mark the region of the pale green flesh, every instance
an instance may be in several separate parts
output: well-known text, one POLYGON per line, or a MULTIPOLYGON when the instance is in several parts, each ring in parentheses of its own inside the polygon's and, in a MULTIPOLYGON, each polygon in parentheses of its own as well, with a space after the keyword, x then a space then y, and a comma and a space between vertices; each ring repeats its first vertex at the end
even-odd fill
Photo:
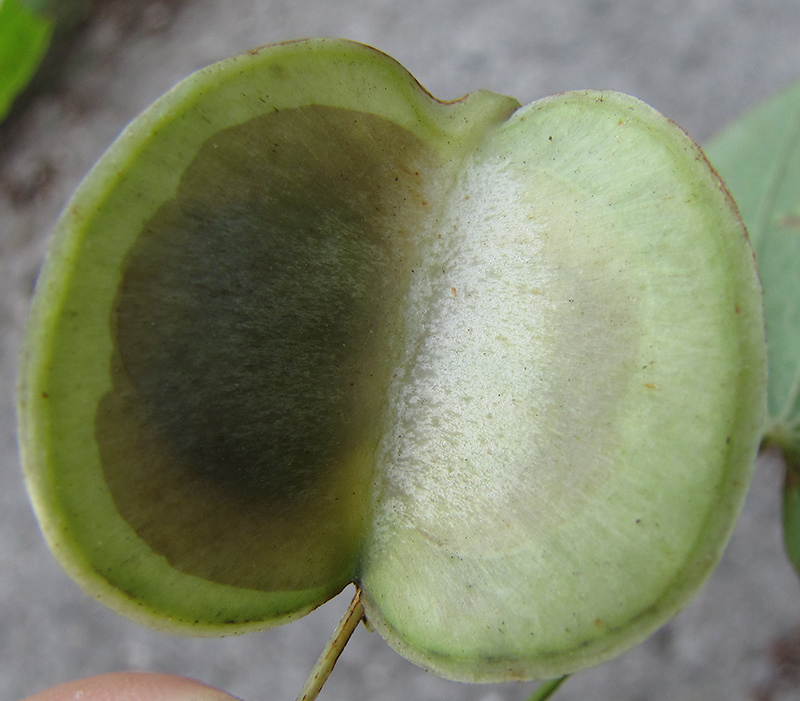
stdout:
POLYGON ((20 438, 34 504, 57 555, 83 585, 128 615, 188 632, 231 632, 295 619, 354 580, 364 589, 366 614, 388 641, 409 658, 443 675, 470 681, 555 676, 602 660, 640 640, 684 604, 716 562, 741 504, 762 422, 764 366, 759 286, 742 226, 698 150, 678 129, 632 97, 597 93, 566 94, 518 110, 511 99, 480 92, 452 105, 436 102, 386 56, 346 41, 309 42, 272 47, 198 73, 136 121, 83 184, 64 217, 37 290, 23 371, 20 438))
POLYGON ((618 95, 561 95, 523 109, 489 136, 466 169, 440 225, 445 243, 434 240, 427 284, 412 287, 406 325, 421 331, 407 343, 396 390, 390 399, 376 473, 375 508, 360 579, 375 626, 409 658, 454 678, 477 680, 557 676, 629 646, 671 615, 700 584, 719 555, 746 489, 763 411, 763 342, 757 281, 743 229, 697 150, 678 130, 639 102, 618 95))

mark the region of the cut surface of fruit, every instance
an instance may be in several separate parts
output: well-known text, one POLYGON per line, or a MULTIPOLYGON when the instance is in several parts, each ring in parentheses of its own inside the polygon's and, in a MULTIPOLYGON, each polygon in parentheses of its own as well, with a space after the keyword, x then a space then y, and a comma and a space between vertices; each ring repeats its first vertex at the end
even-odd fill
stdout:
POLYGON ((522 107, 513 99, 480 91, 450 104, 433 99, 397 63, 371 48, 339 40, 314 40, 266 47, 194 74, 133 122, 85 180, 62 217, 37 288, 24 355, 20 393, 20 440, 31 496, 49 542, 67 569, 89 591, 126 614, 157 626, 202 634, 239 632, 299 618, 353 581, 362 589, 365 615, 389 642, 410 659, 446 677, 475 681, 554 677, 600 661, 636 643, 671 616, 701 584, 722 552, 746 490, 764 413, 764 348, 759 286, 747 238, 734 207, 698 148, 674 125, 638 100, 612 92, 565 93, 522 107))

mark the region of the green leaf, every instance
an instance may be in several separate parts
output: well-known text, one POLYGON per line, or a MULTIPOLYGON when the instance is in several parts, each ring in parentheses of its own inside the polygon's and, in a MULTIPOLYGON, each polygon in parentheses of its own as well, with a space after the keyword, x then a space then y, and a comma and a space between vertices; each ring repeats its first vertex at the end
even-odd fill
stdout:
POLYGON ((790 460, 787 465, 787 475, 783 498, 783 521, 785 545, 787 554, 795 569, 800 573, 800 466, 790 460))
POLYGON ((0 0, 0 120, 5 118, 15 98, 28 84, 35 73, 45 54, 49 45, 54 23, 49 19, 39 15, 25 6, 21 0, 0 0))
POLYGON ((756 253, 764 294, 769 369, 768 412, 765 440, 780 447, 785 453, 800 454, 800 82, 788 90, 764 104, 729 127, 706 148, 706 153, 736 199, 756 253))
POLYGON ((737 201, 756 253, 764 294, 769 372, 768 395, 768 414, 764 443, 779 446, 787 461, 787 475, 784 493, 784 533, 787 555, 800 572, 800 478, 797 468, 800 451, 800 82, 736 122, 715 139, 705 150, 737 201))

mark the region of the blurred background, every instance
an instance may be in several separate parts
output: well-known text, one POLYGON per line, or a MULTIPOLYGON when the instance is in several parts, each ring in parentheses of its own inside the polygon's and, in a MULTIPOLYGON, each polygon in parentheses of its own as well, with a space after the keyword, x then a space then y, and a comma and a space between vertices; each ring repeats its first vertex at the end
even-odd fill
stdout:
MULTIPOLYGON (((13 701, 67 679, 121 669, 146 669, 196 677, 250 701, 292 701, 348 602, 340 597, 300 622, 259 634, 219 640, 178 638, 145 630, 96 604, 65 576, 47 550, 27 502, 17 456, 13 392, 19 343, 31 292, 51 228, 74 187, 129 120, 180 79, 208 64, 265 43, 311 36, 346 37, 376 46, 402 63, 438 98, 452 99, 479 88, 512 95, 525 103, 555 92, 587 88, 615 89, 632 94, 656 107, 703 143, 738 115, 800 77, 800 3, 792 0, 329 0, 99 0, 73 33, 58 43, 56 57, 0 128, 0 579, 0 699, 13 701)), ((614 661, 575 676, 555 696, 560 701, 785 701, 800 699, 800 586, 785 558, 780 537, 779 504, 783 468, 777 455, 760 459, 754 484, 726 555, 705 589, 677 618, 643 644, 614 661)), ((375 634, 360 628, 322 694, 323 701, 522 701, 536 684, 466 685, 439 679, 404 661, 375 634)))

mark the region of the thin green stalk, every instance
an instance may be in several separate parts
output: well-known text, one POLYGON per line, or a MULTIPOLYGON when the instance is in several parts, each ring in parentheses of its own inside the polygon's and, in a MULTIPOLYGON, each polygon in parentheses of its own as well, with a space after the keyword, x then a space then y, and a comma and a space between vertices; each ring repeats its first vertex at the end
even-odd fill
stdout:
POLYGON ((544 701, 550 698, 567 679, 571 675, 565 675, 563 677, 545 682, 537 688, 533 695, 527 701, 544 701))
POLYGON ((299 696, 296 701, 314 701, 318 696, 320 691, 330 675, 341 653, 358 625, 364 619, 364 612, 361 603, 361 590, 356 588, 356 592, 348 608, 314 667, 299 696))

